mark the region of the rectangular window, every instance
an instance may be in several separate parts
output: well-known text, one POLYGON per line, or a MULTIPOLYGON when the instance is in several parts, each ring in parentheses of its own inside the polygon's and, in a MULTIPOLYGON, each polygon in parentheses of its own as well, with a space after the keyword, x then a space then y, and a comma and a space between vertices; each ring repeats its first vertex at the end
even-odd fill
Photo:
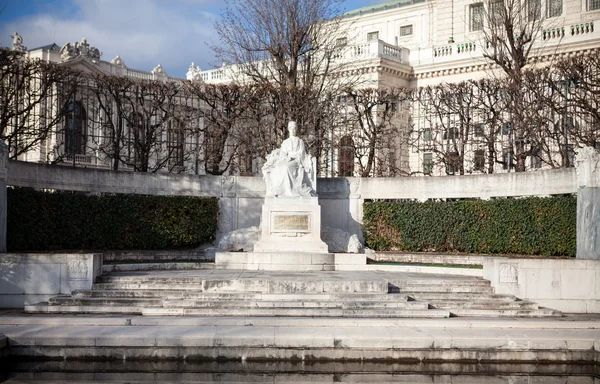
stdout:
POLYGON ((409 36, 413 34, 413 25, 407 25, 405 26, 401 26, 400 29, 400 36, 409 36))
POLYGON ((482 172, 484 171, 485 163, 485 151, 483 150, 476 150, 474 154, 474 170, 477 171, 482 172))
POLYGON ((336 46, 339 47, 343 47, 347 45, 347 38, 345 37, 341 38, 336 39, 336 46))
POLYGON ((563 12, 563 0, 548 0, 548 16, 549 18, 561 16, 563 12))
POLYGON ((379 38, 379 32, 377 31, 375 32, 369 32, 367 35, 367 40, 368 42, 377 41, 379 38))
POLYGON ((483 3, 477 3, 469 6, 469 31, 479 31, 483 30, 484 22, 484 8, 483 3))
POLYGON ((504 170, 508 170, 512 169, 513 159, 512 150, 508 149, 504 149, 502 158, 503 160, 503 165, 502 165, 504 170))
POLYGON ((487 18, 497 27, 504 25, 504 21, 505 17, 510 10, 508 9, 512 6, 509 4, 505 5, 503 0, 492 0, 490 4, 489 15, 491 17, 487 18))
POLYGON ((474 127, 474 133, 475 137, 483 137, 484 135, 484 124, 482 123, 478 124, 477 123, 474 127))
POLYGON ((433 160, 432 153, 425 153, 423 156, 423 173, 426 175, 431 175, 433 168, 433 160))
POLYGON ((539 148, 535 148, 532 152, 531 159, 531 168, 534 169, 538 169, 542 167, 542 154, 540 149, 539 148))
POLYGON ((458 153, 457 152, 453 152, 448 154, 446 165, 446 170, 447 174, 454 174, 459 172, 460 157, 458 153))
POLYGON ((541 0, 527 0, 527 6, 528 20, 530 21, 539 20, 541 17, 541 0))
POLYGON ((457 128, 450 128, 446 130, 445 130, 443 138, 445 140, 455 140, 459 138, 459 133, 457 128))
POLYGON ((589 5, 588 10, 592 11, 593 10, 600 10, 600 0, 589 0, 589 5))
POLYGON ((432 139, 432 132, 431 128, 427 128, 423 130, 423 140, 427 142, 431 141, 432 139))

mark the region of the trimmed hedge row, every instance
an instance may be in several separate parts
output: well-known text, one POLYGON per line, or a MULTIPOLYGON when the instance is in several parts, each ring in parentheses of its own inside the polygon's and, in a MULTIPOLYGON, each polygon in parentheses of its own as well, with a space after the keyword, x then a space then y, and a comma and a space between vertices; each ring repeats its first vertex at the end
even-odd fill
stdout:
POLYGON ((364 226, 366 245, 375 250, 429 251, 448 252, 456 251, 461 252, 495 254, 518 254, 552 256, 576 256, 576 196, 565 197, 504 199, 459 201, 428 201, 423 203, 412 201, 380 201, 364 202, 364 226))
POLYGON ((109 194, 96 196, 72 191, 43 192, 28 188, 8 188, 7 247, 9 251, 36 251, 86 249, 94 250, 111 249, 156 249, 196 247, 204 243, 214 240, 217 226, 218 200, 214 198, 109 194))

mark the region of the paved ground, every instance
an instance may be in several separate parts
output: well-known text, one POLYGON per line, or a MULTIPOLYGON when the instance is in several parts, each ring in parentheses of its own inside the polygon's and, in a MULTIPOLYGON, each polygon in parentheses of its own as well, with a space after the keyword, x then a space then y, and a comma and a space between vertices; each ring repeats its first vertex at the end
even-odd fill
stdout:
MULTIPOLYGON (((3 351, 14 356, 71 359, 101 359, 126 360, 145 359, 156 360, 171 359, 183 361, 229 359, 244 361, 271 360, 317 361, 321 360, 382 361, 510 362, 600 362, 600 315, 586 315, 543 319, 509 318, 459 318, 437 319, 268 317, 164 317, 117 315, 29 315, 17 310, 0 311, 0 333, 7 336, 7 345, 3 351)), ((206 270, 119 273, 120 276, 151 276, 163 278, 223 279, 252 280, 279 279, 306 281, 374 280, 473 279, 478 277, 388 272, 281 272, 206 270)))

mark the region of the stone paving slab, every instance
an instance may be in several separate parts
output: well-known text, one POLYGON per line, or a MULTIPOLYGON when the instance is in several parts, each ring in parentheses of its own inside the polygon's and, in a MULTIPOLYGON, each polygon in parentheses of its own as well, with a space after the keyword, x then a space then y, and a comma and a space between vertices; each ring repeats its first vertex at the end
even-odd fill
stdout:
POLYGON ((425 281, 445 280, 450 281, 454 280, 467 281, 481 281, 482 279, 478 276, 467 276, 447 274, 439 274, 408 272, 384 271, 303 271, 299 272, 289 271, 266 271, 244 270, 219 270, 204 269, 200 270, 162 270, 142 271, 112 272, 111 275, 122 277, 130 276, 136 278, 189 278, 209 280, 237 280, 244 279, 253 280, 288 280, 311 281, 357 281, 380 280, 425 281))
POLYGON ((436 357, 449 360, 489 358, 505 360, 540 359, 540 353, 550 360, 579 359, 589 360, 596 358, 594 354, 600 340, 600 329, 557 329, 483 328, 457 328, 418 326, 349 326, 343 327, 248 325, 194 326, 170 325, 146 326, 103 325, 0 325, 0 331, 8 337, 8 349, 11 354, 22 355, 40 355, 69 358, 121 357, 126 359, 147 358, 184 358, 193 352, 205 357, 217 355, 226 358, 240 358, 242 353, 253 358, 284 359, 300 352, 305 358, 332 359, 345 359, 349 358, 384 359, 411 358, 419 360, 436 357))
POLYGON ((74 326, 122 326, 126 325, 141 326, 260 326, 287 327, 389 327, 408 328, 423 327, 428 328, 503 329, 507 328, 552 330, 573 329, 600 329, 600 315, 570 315, 560 318, 464 318, 426 319, 337 318, 285 317, 221 317, 217 316, 197 317, 177 317, 126 315, 76 315, 42 314, 30 315, 14 310, 0 310, 0 327, 9 326, 53 326, 57 325, 74 326))

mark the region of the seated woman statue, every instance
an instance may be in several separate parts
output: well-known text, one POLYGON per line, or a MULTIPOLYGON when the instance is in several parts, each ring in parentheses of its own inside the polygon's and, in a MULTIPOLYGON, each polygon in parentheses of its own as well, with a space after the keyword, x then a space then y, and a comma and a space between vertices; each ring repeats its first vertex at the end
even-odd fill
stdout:
POLYGON ((267 186, 267 196, 286 197, 316 196, 311 178, 313 171, 312 159, 310 155, 306 150, 305 144, 301 139, 296 136, 296 122, 290 121, 288 125, 289 137, 283 141, 280 148, 273 151, 267 156, 267 161, 262 168, 263 176, 267 186))

